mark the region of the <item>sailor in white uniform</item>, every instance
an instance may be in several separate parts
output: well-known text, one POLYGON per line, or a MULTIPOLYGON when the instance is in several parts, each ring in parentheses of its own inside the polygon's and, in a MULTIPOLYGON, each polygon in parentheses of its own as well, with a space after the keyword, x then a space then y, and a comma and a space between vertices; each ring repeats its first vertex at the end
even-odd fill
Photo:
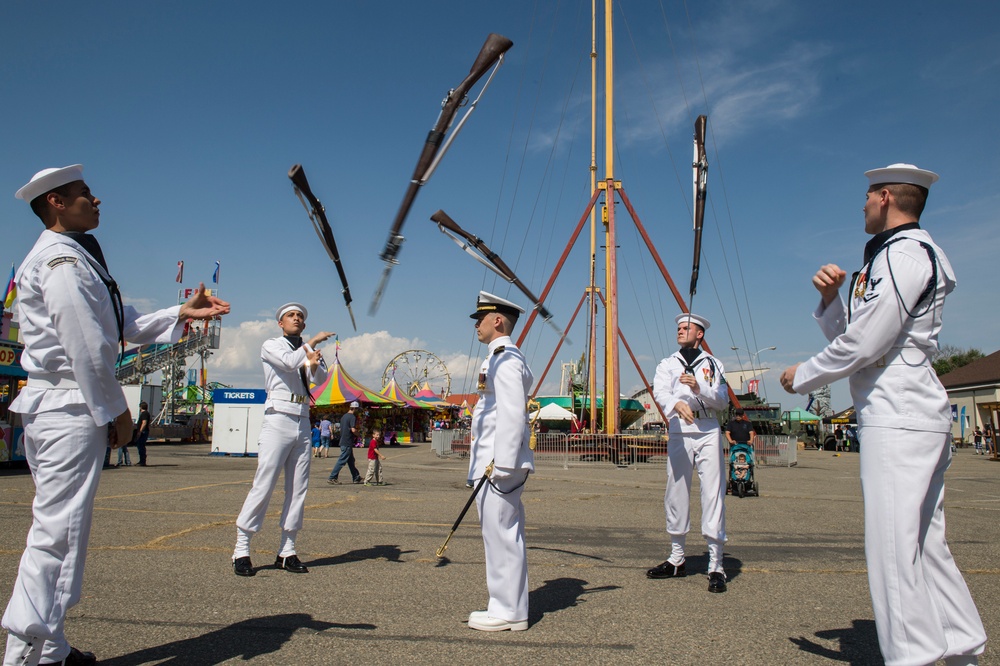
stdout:
POLYGON ((483 631, 524 630, 528 628, 528 588, 527 555, 524 537, 525 513, 521 498, 525 481, 534 468, 534 454, 530 447, 530 432, 527 416, 527 402, 533 378, 522 353, 512 342, 510 334, 524 308, 487 292, 480 292, 476 312, 469 316, 475 320, 478 340, 488 345, 488 351, 479 375, 478 390, 479 397, 472 414, 470 478, 481 479, 490 467, 489 479, 476 498, 484 543, 489 601, 487 610, 470 613, 467 626, 483 631))
POLYGON ((918 223, 936 174, 906 163, 868 171, 869 187, 864 208, 865 232, 874 236, 865 247, 864 267, 852 278, 846 306, 838 291, 847 273, 831 263, 820 268, 812 280, 822 299, 814 315, 830 344, 816 356, 783 372, 780 380, 787 391, 803 394, 848 376, 859 423, 861 478, 865 507, 865 549, 871 595, 881 651, 887 666, 932 664, 943 658, 947 664, 976 664, 987 639, 976 606, 947 546, 943 511, 944 475, 950 464, 951 413, 949 400, 930 363, 937 348, 945 298, 956 286, 955 274, 946 256, 918 223))
POLYGON ((28 375, 27 384, 9 408, 23 419, 26 457, 36 486, 32 522, 14 588, 1 624, 9 632, 3 665, 66 664, 95 664, 95 655, 70 647, 64 634, 66 612, 79 601, 95 496, 107 446, 120 447, 129 441, 133 425, 126 398, 115 377, 116 360, 126 341, 143 344, 177 342, 187 319, 207 319, 229 312, 229 304, 207 295, 202 284, 189 302, 143 316, 122 303, 118 288, 108 271, 100 244, 88 232, 99 226, 99 202, 84 181, 81 164, 38 172, 15 196, 28 202, 46 228, 17 271, 18 315, 25 346, 21 362, 28 375))
POLYGON ((264 341, 261 351, 267 394, 264 419, 258 442, 258 465, 253 484, 237 519, 237 538, 233 556, 234 573, 240 576, 253 576, 256 572, 250 559, 250 540, 262 527, 269 502, 281 473, 285 475, 284 500, 280 523, 282 530, 278 553, 274 566, 295 573, 307 573, 309 569, 298 559, 295 540, 303 524, 304 505, 307 492, 311 459, 310 384, 319 384, 326 380, 328 371, 320 351, 316 346, 335 334, 327 332, 319 332, 305 344, 301 336, 306 324, 307 309, 295 302, 282 305, 276 312, 276 319, 284 335, 264 341))
POLYGON ((682 348, 659 363, 654 377, 653 396, 669 422, 667 481, 665 495, 666 527, 671 540, 671 553, 668 560, 646 571, 646 577, 660 579, 686 576, 685 551, 686 536, 690 528, 690 496, 693 471, 697 467, 701 486, 702 532, 708 544, 710 559, 708 567, 710 593, 726 592, 726 578, 723 567, 723 545, 726 539, 725 526, 725 482, 722 438, 717 413, 728 405, 728 393, 722 363, 699 347, 711 323, 703 317, 693 314, 681 314, 676 317, 678 342, 682 348))

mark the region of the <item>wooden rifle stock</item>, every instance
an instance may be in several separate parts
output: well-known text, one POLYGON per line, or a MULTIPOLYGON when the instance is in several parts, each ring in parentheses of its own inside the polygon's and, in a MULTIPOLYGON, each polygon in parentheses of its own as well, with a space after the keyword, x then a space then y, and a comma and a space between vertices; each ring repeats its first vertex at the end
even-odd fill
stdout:
POLYGON ((352 299, 346 274, 344 270, 333 233, 325 212, 325 208, 312 191, 303 168, 300 164, 296 164, 288 171, 288 176, 297 192, 306 199, 303 202, 306 206, 315 229, 330 258, 334 263, 343 287, 342 292, 354 329, 357 330, 355 321, 351 307, 352 299))
MULTIPOLYGON (((385 246, 378 257, 387 264, 375 294, 369 311, 373 314, 377 309, 391 268, 395 263, 403 241, 401 231, 419 189, 427 180, 436 163, 447 133, 452 124, 459 109, 466 103, 469 91, 486 73, 490 68, 498 64, 504 53, 513 46, 513 41, 492 32, 487 38, 468 74, 458 86, 448 92, 436 122, 428 134, 406 191, 391 228, 385 246)), ((465 120, 464 117, 456 130, 456 134, 465 120)))
POLYGON ((464 230, 442 210, 439 210, 431 216, 431 220, 447 230, 464 238, 474 247, 495 267, 494 271, 506 280, 516 286, 533 304, 535 308, 545 321, 550 321, 552 316, 539 299, 520 281, 510 267, 478 237, 464 230))
POLYGON ((705 141, 707 117, 701 114, 695 122, 694 143, 693 176, 694 198, 694 253, 689 302, 694 298, 700 269, 701 244, 707 187, 707 172, 708 166, 705 149, 705 141))

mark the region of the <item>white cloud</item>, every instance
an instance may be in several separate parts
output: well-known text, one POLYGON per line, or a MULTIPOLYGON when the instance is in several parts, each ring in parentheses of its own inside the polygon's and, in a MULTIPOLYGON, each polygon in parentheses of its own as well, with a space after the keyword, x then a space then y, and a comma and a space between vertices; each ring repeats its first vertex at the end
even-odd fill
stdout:
POLYGON ((260 358, 260 347, 265 340, 276 335, 280 330, 272 320, 262 320, 243 322, 235 328, 223 325, 220 342, 220 349, 214 351, 207 364, 211 380, 242 387, 258 387, 263 385, 263 373, 260 358))
MULTIPOLYGON (((223 327, 220 349, 214 352, 208 363, 211 380, 237 386, 258 387, 263 385, 263 373, 260 358, 260 347, 264 341, 281 333, 272 319, 243 322, 238 327, 223 327)), ((342 367, 356 380, 371 389, 378 390, 382 387, 382 376, 388 364, 400 353, 415 350, 426 350, 426 344, 422 339, 395 336, 384 330, 340 340, 339 357, 342 367)), ((478 371, 479 359, 459 351, 430 351, 446 366, 451 378, 451 392, 475 391, 474 375, 478 371), (471 386, 466 376, 473 377, 471 386)), ((338 353, 331 339, 319 347, 330 364, 338 353)), ((434 384, 434 391, 439 391, 444 387, 434 384)))
POLYGON ((158 308, 156 300, 148 297, 132 297, 123 293, 122 298, 123 304, 131 306, 141 313, 149 313, 157 310, 158 308))

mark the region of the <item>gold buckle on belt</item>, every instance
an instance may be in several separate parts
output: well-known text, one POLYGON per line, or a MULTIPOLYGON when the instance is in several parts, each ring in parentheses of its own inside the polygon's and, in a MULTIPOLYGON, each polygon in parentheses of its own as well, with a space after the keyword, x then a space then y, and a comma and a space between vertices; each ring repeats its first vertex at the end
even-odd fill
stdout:
POLYGON ((874 367, 879 368, 883 368, 886 364, 885 360, 885 356, 883 355, 874 363, 874 367))
POLYGON ((307 400, 306 396, 292 394, 290 400, 292 402, 296 404, 303 404, 307 400))

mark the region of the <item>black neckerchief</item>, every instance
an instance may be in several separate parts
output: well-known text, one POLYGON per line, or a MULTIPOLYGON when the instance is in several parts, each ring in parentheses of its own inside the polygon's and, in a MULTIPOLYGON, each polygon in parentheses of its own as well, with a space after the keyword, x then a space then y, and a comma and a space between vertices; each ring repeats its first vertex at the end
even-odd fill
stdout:
POLYGON ((903 231, 920 228, 918 222, 912 222, 889 229, 874 235, 866 244, 864 252, 864 259, 863 263, 867 265, 880 248, 893 236, 903 231))
POLYGON ((694 375, 696 366, 707 360, 709 365, 709 374, 707 379, 710 384, 714 383, 716 372, 716 368, 711 356, 707 355, 702 355, 702 350, 697 347, 691 348, 682 348, 677 352, 680 354, 685 373, 694 375))
POLYGON ((100 245, 96 237, 83 232, 66 231, 58 233, 69 238, 81 246, 88 255, 94 259, 108 275, 109 280, 105 280, 98 272, 98 275, 108 290, 111 299, 118 332, 118 338, 121 350, 118 361, 120 365, 125 353, 124 324, 124 308, 121 294, 116 281, 112 278, 100 245))
POLYGON ((109 271, 102 249, 96 237, 83 232, 63 231, 61 234, 72 239, 79 244, 103 267, 105 271, 109 271))
POLYGON ((680 348, 679 353, 684 360, 688 370, 693 370, 694 363, 702 351, 696 347, 690 347, 688 348, 680 348))
MULTIPOLYGON (((303 344, 303 340, 301 336, 289 335, 285 334, 283 337, 291 346, 293 350, 297 350, 301 348, 303 344)), ((312 397, 309 387, 309 383, 305 368, 304 366, 299 368, 299 374, 305 389, 306 395, 312 397)))

